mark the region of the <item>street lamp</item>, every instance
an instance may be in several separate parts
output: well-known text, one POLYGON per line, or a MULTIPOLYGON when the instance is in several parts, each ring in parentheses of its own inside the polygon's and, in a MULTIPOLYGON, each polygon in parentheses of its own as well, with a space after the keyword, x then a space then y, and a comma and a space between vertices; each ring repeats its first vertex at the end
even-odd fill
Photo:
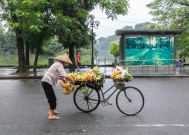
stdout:
POLYGON ((90 15, 89 18, 89 19, 90 20, 86 21, 86 25, 90 27, 88 28, 91 28, 92 32, 91 30, 92 34, 92 52, 91 63, 91 67, 94 67, 94 60, 93 47, 93 39, 94 37, 93 32, 93 28, 96 28, 97 29, 100 24, 100 23, 97 19, 95 22, 94 18, 95 20, 95 16, 94 15, 90 15))

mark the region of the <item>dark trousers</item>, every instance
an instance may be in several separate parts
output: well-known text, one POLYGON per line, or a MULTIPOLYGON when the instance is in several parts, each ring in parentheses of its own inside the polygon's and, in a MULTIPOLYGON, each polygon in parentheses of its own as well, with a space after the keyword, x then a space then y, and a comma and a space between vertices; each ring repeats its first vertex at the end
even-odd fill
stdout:
POLYGON ((77 62, 78 67, 81 66, 81 65, 82 64, 77 62))
POLYGON ((52 110, 56 109, 57 104, 56 101, 57 101, 54 91, 52 87, 52 85, 50 85, 50 84, 46 82, 42 82, 42 86, 44 90, 46 96, 48 100, 49 106, 50 104, 50 109, 52 110))

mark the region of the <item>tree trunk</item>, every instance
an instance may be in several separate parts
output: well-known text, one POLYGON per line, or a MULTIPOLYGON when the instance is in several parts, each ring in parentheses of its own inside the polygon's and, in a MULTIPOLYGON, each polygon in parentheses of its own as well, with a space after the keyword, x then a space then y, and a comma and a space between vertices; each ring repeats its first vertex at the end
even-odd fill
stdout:
POLYGON ((43 36, 45 35, 41 34, 40 35, 40 40, 39 41, 36 49, 37 49, 35 54, 35 58, 33 68, 33 72, 36 73, 37 66, 39 54, 40 54, 40 50, 42 46, 43 36))
POLYGON ((69 70, 70 72, 74 72, 76 68, 75 56, 74 53, 75 55, 74 48, 73 46, 69 46, 69 57, 73 64, 70 64, 69 66, 69 70))
POLYGON ((33 72, 36 73, 37 65, 39 53, 39 49, 38 49, 35 55, 35 58, 33 68, 33 72))
MULTIPOLYGON (((42 42, 42 40, 41 40, 37 47, 37 50, 35 54, 35 58, 33 68, 33 72, 36 73, 37 65, 38 61, 38 57, 39 55, 42 42)), ((41 37, 41 39, 42 39, 42 38, 41 37)))
POLYGON ((26 62, 24 52, 24 46, 23 39, 21 35, 21 31, 20 30, 16 30, 16 42, 18 53, 18 68, 16 72, 17 73, 22 73, 27 72, 26 66, 26 62))
POLYGON ((26 41, 26 66, 29 67, 30 66, 29 53, 29 43, 30 42, 26 41))

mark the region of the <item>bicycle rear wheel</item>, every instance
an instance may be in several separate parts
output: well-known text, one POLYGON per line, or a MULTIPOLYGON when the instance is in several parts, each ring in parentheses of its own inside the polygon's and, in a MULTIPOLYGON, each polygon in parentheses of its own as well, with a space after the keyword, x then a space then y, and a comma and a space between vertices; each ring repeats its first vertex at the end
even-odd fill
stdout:
POLYGON ((100 96, 99 92, 95 89, 89 87, 84 85, 79 86, 76 90, 75 89, 73 100, 74 98, 74 103, 75 105, 80 111, 88 113, 88 112, 92 112, 93 111, 99 106, 100 102, 100 96), (84 93, 83 92, 82 90, 85 88, 86 90, 86 86, 88 90, 88 91, 84 93))
POLYGON ((123 89, 119 91, 116 97, 116 103, 117 107, 119 110, 121 112, 126 115, 131 116, 138 114, 143 108, 144 106, 144 97, 141 91, 138 89, 137 88, 128 86, 123 89))

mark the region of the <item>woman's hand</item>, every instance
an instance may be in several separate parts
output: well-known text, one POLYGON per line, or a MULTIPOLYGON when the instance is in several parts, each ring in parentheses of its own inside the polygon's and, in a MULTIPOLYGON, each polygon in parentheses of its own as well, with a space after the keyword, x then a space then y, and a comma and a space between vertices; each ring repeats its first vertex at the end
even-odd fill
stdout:
POLYGON ((59 77, 59 80, 61 80, 65 82, 69 82, 68 81, 73 84, 76 82, 68 77, 59 77))
POLYGON ((61 80, 65 82, 67 82, 67 79, 64 77, 59 77, 59 80, 61 80))
POLYGON ((74 84, 75 82, 75 81, 69 78, 67 79, 71 82, 70 83, 74 84))

